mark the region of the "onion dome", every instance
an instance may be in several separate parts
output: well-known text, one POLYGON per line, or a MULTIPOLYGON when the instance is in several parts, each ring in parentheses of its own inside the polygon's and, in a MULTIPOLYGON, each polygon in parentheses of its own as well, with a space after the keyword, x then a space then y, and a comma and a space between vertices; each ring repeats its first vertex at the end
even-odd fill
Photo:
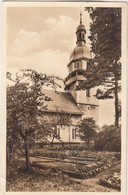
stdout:
POLYGON ((84 30, 86 34, 85 26, 82 24, 81 24, 77 27, 77 31, 75 32, 83 30, 83 32, 84 30))
POLYGON ((71 54, 70 57, 70 61, 78 59, 82 59, 86 58, 87 59, 91 59, 91 54, 90 50, 87 46, 83 45, 79 45, 78 47, 77 45, 71 54))
POLYGON ((82 12, 80 12, 80 23, 77 28, 76 33, 77 39, 76 43, 77 45, 73 51, 72 52, 70 56, 70 63, 73 60, 86 59, 84 60, 91 59, 91 54, 90 50, 86 45, 86 31, 85 27, 82 23, 82 12))

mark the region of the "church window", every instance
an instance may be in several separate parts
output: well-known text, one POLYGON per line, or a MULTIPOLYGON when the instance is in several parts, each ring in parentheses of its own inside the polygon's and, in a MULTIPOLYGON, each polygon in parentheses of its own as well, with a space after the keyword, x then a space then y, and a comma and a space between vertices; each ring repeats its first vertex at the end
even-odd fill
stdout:
POLYGON ((86 92, 86 96, 89 97, 90 97, 90 89, 87 89, 86 92))
POLYGON ((79 39, 81 39, 81 32, 79 35, 79 39))
POLYGON ((79 67, 79 62, 77 62, 77 70, 79 67))
POLYGON ((82 72, 78 72, 78 75, 83 75, 83 73, 82 72))
POLYGON ((56 131, 57 136, 61 137, 60 136, 60 128, 57 128, 57 133, 56 131))
POLYGON ((72 139, 76 139, 76 129, 72 129, 72 139))
POLYGON ((84 33, 83 35, 83 40, 84 38, 84 33))
POLYGON ((89 66, 89 62, 87 62, 87 69, 89 66))
POLYGON ((76 72, 74 72, 71 74, 71 78, 75 76, 76 76, 76 72))

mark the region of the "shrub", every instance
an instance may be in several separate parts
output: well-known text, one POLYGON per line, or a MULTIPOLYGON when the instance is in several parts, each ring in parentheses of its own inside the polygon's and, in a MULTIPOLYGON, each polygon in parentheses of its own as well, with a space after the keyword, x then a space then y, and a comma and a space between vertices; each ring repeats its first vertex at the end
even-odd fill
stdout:
POLYGON ((21 162, 20 159, 21 158, 23 153, 22 150, 14 148, 15 150, 15 152, 13 152, 7 155, 7 165, 6 163, 7 169, 7 173, 6 171, 7 175, 6 174, 7 178, 11 178, 15 177, 15 174, 16 176, 21 168, 23 169, 25 167, 23 167, 21 162))
POLYGON ((86 118, 85 118, 79 122, 76 129, 78 133, 78 138, 79 136, 81 140, 86 142, 88 146, 89 149, 90 141, 92 141, 96 135, 96 131, 98 127, 97 126, 94 119, 90 117, 86 118))
POLYGON ((118 128, 113 125, 109 126, 105 125, 104 127, 103 125, 102 131, 99 133, 97 135, 95 139, 95 141, 94 146, 96 150, 100 150, 113 151, 121 151, 121 129, 120 127, 118 128))

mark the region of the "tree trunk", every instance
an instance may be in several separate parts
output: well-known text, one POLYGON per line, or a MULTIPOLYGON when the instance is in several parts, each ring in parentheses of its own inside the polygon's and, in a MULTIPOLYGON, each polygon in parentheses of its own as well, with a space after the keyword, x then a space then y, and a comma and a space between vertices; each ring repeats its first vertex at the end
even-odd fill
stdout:
POLYGON ((55 137, 54 134, 51 142, 51 148, 53 146, 53 142, 55 137))
POLYGON ((91 140, 87 139, 87 144, 89 150, 90 148, 90 141, 91 140))
POLYGON ((30 163, 29 154, 29 149, 28 142, 29 141, 25 140, 25 151, 26 165, 26 169, 27 171, 30 167, 30 163))
POLYGON ((114 89, 115 97, 115 126, 118 127, 119 126, 119 122, 118 109, 118 81, 116 75, 115 78, 115 91, 114 89))
POLYGON ((51 143, 51 148, 53 145, 54 140, 57 130, 57 126, 55 126, 53 137, 51 143))

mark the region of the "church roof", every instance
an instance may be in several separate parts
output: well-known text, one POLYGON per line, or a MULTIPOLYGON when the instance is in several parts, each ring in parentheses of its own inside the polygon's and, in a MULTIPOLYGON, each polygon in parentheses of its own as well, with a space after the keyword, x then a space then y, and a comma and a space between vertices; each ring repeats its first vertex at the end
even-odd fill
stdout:
POLYGON ((47 109, 44 111, 49 112, 57 112, 76 114, 82 115, 81 111, 80 110, 77 106, 77 105, 74 100, 71 94, 67 92, 58 92, 58 91, 56 92, 52 90, 45 90, 47 89, 43 90, 44 95, 51 99, 51 101, 46 101, 47 109))
POLYGON ((81 30, 79 31, 84 30, 86 33, 85 26, 82 24, 81 24, 77 27, 77 31, 78 31, 81 30))
POLYGON ((70 61, 73 60, 79 59, 80 58, 84 58, 91 59, 91 55, 90 50, 87 46, 81 45, 80 46, 76 46, 72 53, 71 53, 70 57, 70 61))

